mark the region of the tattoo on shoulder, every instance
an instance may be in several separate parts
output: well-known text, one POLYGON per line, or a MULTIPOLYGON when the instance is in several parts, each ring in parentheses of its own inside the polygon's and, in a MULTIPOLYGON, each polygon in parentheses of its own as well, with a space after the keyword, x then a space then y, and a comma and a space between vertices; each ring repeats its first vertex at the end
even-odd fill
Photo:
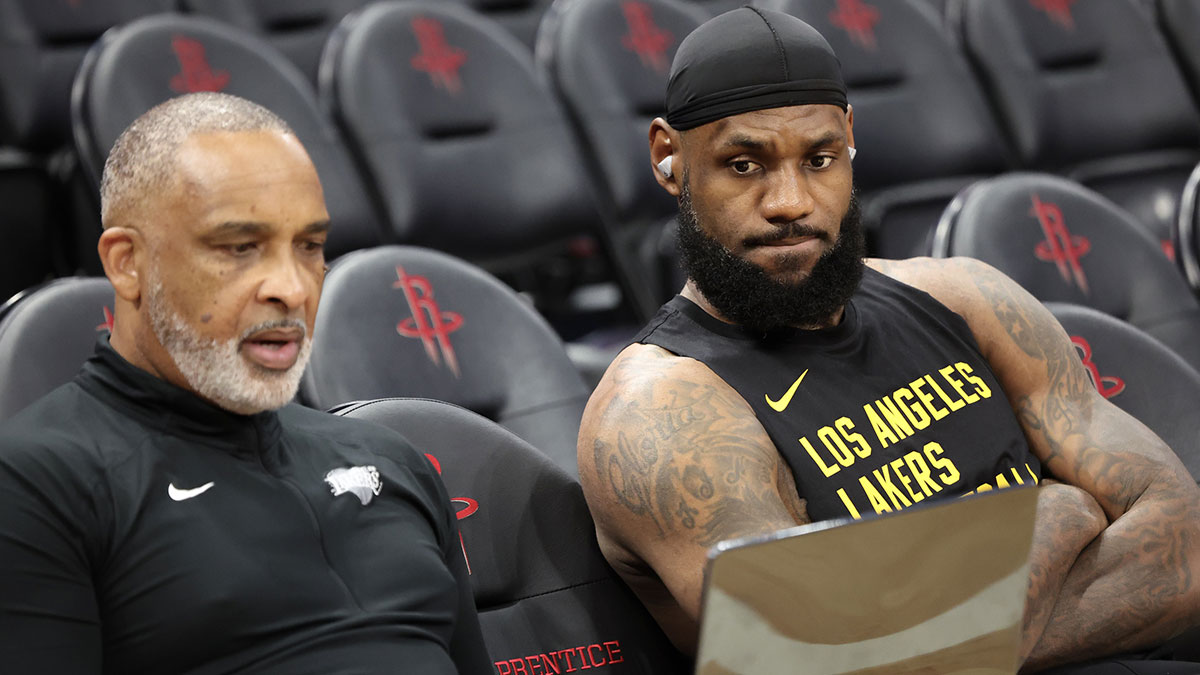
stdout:
POLYGON ((772 447, 768 453, 747 439, 763 433, 751 411, 742 416, 738 406, 723 397, 730 395, 707 384, 677 379, 664 379, 632 390, 642 392, 628 397, 618 389, 608 407, 618 412, 608 421, 609 430, 593 440, 593 461, 602 489, 609 490, 617 503, 634 516, 648 520, 661 538, 687 530, 698 544, 710 546, 724 539, 762 531, 764 515, 780 510, 775 485, 781 459, 772 447))

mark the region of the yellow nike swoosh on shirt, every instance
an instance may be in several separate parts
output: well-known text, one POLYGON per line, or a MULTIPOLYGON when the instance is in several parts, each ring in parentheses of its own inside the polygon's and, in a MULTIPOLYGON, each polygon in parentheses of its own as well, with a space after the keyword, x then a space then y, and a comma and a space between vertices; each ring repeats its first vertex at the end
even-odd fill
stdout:
POLYGON ((807 368, 793 383, 781 398, 777 401, 772 400, 770 397, 764 394, 767 404, 777 412, 783 412, 789 404, 798 387, 801 383, 808 371, 807 368))

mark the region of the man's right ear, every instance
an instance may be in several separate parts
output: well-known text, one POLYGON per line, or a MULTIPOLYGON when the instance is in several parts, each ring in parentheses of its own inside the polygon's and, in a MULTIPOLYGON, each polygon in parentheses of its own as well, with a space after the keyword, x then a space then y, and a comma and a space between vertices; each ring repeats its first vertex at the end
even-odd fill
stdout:
POLYGON ((138 232, 132 228, 122 227, 110 227, 102 232, 97 245, 97 249, 105 274, 110 281, 117 296, 127 301, 136 303, 140 299, 141 289, 138 264, 138 254, 142 241, 138 232))
POLYGON ((649 132, 649 147, 652 163, 654 167, 654 176, 658 183, 671 195, 678 197, 681 192, 681 185, 676 175, 676 167, 674 161, 674 156, 676 149, 674 140, 678 135, 661 117, 655 119, 651 124, 649 132))

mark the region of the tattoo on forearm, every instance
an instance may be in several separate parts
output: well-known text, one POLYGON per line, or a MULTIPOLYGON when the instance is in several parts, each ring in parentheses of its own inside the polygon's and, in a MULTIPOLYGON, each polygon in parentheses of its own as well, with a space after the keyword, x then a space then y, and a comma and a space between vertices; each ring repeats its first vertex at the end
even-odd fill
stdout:
MULTIPOLYGON (((1195 566, 1197 526, 1200 516, 1195 483, 1171 456, 1171 451, 1153 433, 1101 402, 1075 350, 1047 310, 1004 278, 982 267, 967 270, 1008 337, 1032 362, 1025 367, 1044 369, 1048 386, 1042 391, 1011 400, 1033 445, 1040 446, 1043 466, 1049 474, 1088 489, 1112 523, 1073 561, 1051 616, 1036 617, 1048 623, 1031 663, 1046 665, 1067 660, 1070 655, 1110 653, 1119 649, 1135 649, 1166 637, 1196 609, 1181 609, 1181 599, 1196 597, 1191 569, 1195 566)), ((1051 569, 1034 566, 1030 584, 1055 586, 1051 569)))

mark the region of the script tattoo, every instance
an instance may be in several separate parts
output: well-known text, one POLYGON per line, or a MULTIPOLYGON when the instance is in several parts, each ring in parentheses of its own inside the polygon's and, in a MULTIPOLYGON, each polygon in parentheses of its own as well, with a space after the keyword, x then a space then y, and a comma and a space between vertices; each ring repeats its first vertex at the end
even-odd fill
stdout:
MULTIPOLYGON (((1010 398, 1031 443, 1049 474, 1086 490, 1099 504, 1110 523, 1071 563, 1051 617, 1037 617, 1048 622, 1028 665, 1046 666, 1076 658, 1139 648, 1165 638, 1194 618, 1195 608, 1185 607, 1195 593, 1192 575, 1200 515, 1195 484, 1160 438, 1097 395, 1075 350, 1049 311, 1011 281, 982 264, 961 262, 986 301, 1005 335, 1031 362, 1013 367, 1045 374, 1044 385, 1010 398)), ((1034 566, 1033 585, 1044 584, 1054 571, 1034 566)))
POLYGON ((695 542, 706 547, 728 538, 744 536, 795 523, 805 508, 795 496, 794 482, 774 448, 764 448, 747 440, 764 434, 750 410, 710 384, 641 374, 645 371, 630 364, 616 363, 618 384, 608 405, 608 433, 592 442, 594 465, 599 477, 622 507, 634 515, 649 521, 660 538, 684 532, 695 542), (781 486, 786 487, 783 507, 779 504, 781 486), (634 378, 639 383, 624 388, 634 378))

